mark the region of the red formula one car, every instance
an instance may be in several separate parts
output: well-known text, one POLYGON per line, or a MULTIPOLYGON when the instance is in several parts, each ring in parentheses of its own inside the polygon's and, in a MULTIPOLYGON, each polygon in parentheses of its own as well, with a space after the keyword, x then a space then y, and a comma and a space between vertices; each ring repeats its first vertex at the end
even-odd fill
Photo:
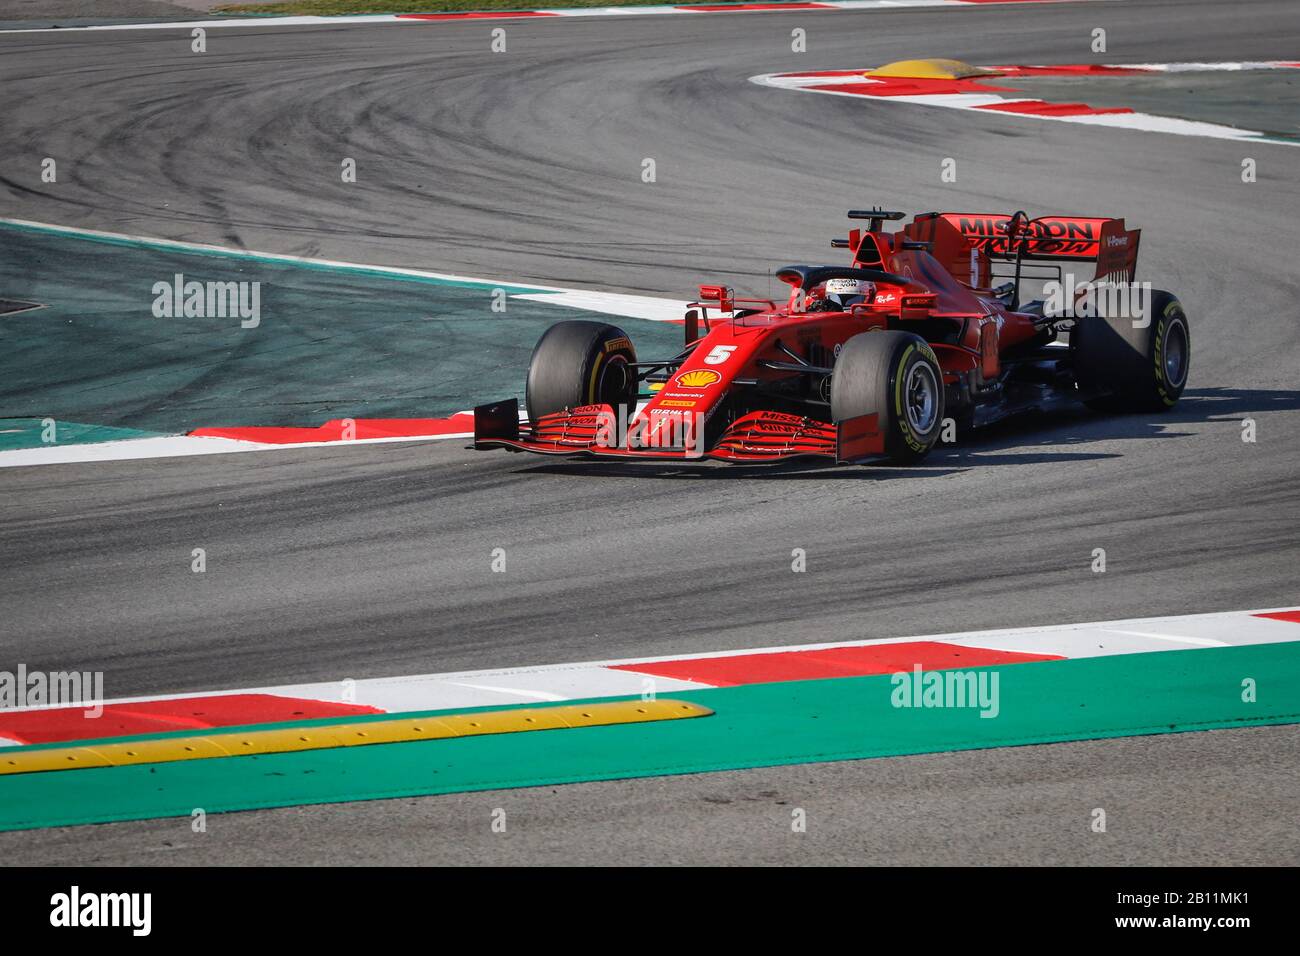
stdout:
POLYGON ((736 298, 726 286, 705 285, 685 316, 685 349, 669 359, 641 362, 628 336, 615 326, 591 321, 562 321, 546 331, 532 354, 526 385, 527 422, 521 422, 516 399, 475 408, 475 448, 498 447, 557 455, 665 459, 710 458, 733 462, 771 461, 808 454, 842 462, 912 464, 924 459, 938 439, 1018 413, 1076 400, 1107 411, 1158 411, 1174 406, 1186 382, 1190 361, 1189 325, 1179 301, 1168 292, 1148 292, 1143 301, 1134 279, 1139 235, 1120 219, 936 213, 921 215, 894 233, 883 227, 905 214, 875 209, 848 213, 870 226, 832 243, 854 255, 850 265, 789 266, 776 273, 791 289, 788 302, 736 298), (1065 263, 1095 263, 1094 283, 1078 289, 1061 275, 1065 263), (1021 302, 1022 284, 1037 279, 1054 291, 1055 299, 1021 302))

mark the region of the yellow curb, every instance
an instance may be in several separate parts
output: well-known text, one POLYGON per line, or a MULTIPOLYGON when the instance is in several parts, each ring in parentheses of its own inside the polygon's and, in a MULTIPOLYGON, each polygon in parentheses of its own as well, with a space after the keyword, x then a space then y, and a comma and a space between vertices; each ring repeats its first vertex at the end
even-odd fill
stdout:
POLYGON ((427 740, 451 739, 484 735, 650 722, 700 717, 714 714, 711 709, 680 700, 664 699, 518 709, 306 727, 274 728, 254 731, 67 747, 54 747, 0 754, 0 775, 148 764, 427 740))
POLYGON ((976 76, 997 75, 994 71, 950 59, 919 59, 913 60, 897 61, 867 72, 863 75, 870 77, 884 77, 926 79, 947 79, 952 80, 976 76))

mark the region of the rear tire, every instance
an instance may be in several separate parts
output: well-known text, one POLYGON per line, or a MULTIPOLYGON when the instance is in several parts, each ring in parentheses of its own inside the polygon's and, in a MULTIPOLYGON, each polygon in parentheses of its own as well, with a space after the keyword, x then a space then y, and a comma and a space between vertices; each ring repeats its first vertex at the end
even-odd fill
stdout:
POLYGON ((1084 404, 1096 410, 1111 412, 1143 412, 1166 411, 1176 404, 1184 389, 1190 368, 1190 338, 1188 322, 1180 302, 1170 293, 1158 290, 1152 293, 1148 314, 1151 321, 1144 327, 1135 327, 1131 316, 1090 316, 1076 319, 1070 336, 1076 379, 1081 390, 1089 395, 1084 404))
POLYGON ((576 320, 556 323, 543 334, 531 355, 526 386, 526 406, 529 420, 535 422, 543 415, 587 405, 610 404, 621 415, 630 415, 635 406, 637 391, 637 378, 632 363, 636 363, 636 353, 629 338, 621 329, 604 323, 576 320))
POLYGON ((927 456, 940 435, 944 412, 943 374, 933 351, 925 340, 914 334, 898 331, 873 331, 856 335, 845 342, 836 360, 831 385, 832 420, 838 422, 869 414, 876 414, 883 433, 886 459, 892 464, 907 465, 918 463, 927 456))

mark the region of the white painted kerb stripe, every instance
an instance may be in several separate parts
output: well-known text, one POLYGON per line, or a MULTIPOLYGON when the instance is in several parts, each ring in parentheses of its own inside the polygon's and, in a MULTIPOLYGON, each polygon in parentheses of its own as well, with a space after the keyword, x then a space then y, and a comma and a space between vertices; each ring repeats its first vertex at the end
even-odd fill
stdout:
MULTIPOLYGON (((269 16, 204 20, 70 25, 54 28, 11 29, 0 30, 0 34, 164 30, 188 31, 198 28, 208 29, 235 28, 272 29, 307 26, 330 26, 343 27, 380 24, 413 26, 478 22, 484 20, 544 21, 557 18, 621 16, 647 16, 720 13, 806 13, 852 11, 885 11, 921 7, 938 7, 950 9, 978 9, 991 5, 975 0, 813 0, 825 5, 820 8, 795 7, 788 11, 743 9, 727 10, 689 10, 679 5, 535 9, 527 12, 547 14, 542 17, 513 17, 503 11, 483 11, 479 17, 450 17, 446 19, 421 19, 410 15, 376 14, 337 16, 269 16)), ((1035 0, 1001 0, 1009 4, 1031 3, 1035 0)), ((1070 2, 1095 2, 1095 0, 1070 0, 1070 2)), ((1061 0, 1036 0, 1045 3, 1061 0)), ((701 0, 707 6, 710 0, 701 0)))
POLYGON ((114 440, 103 442, 41 447, 0 451, 0 468, 112 461, 122 461, 262 451, 284 451, 302 449, 472 438, 472 432, 423 436, 400 436, 334 441, 284 443, 265 443, 217 437, 182 435, 114 440))
MULTIPOLYGON (((874 103, 906 104, 975 111, 983 114, 1022 120, 1040 120, 1225 140, 1261 142, 1289 146, 1300 146, 1300 141, 1272 138, 1266 132, 1140 112, 1057 115, 982 109, 991 105, 1036 101, 1034 97, 1015 95, 1011 96, 974 92, 875 96, 865 93, 816 88, 821 85, 849 82, 862 83, 882 82, 858 73, 846 73, 842 75, 802 76, 783 74, 768 74, 749 77, 752 83, 770 87, 854 98, 874 103)), ((1177 73, 1294 69, 1288 61, 1256 61, 1250 62, 1142 64, 1114 64, 1110 66, 1154 72, 1177 73)), ((1034 77, 1012 77, 1003 78, 1007 83, 1034 77)), ((1103 81, 1107 78, 1103 73, 1090 78, 1103 81)), ((984 78, 996 82, 1000 77, 990 75, 984 78)))
POLYGON ((555 701, 600 697, 635 696, 650 692, 663 695, 710 688, 709 684, 637 673, 634 666, 712 658, 920 642, 936 642, 970 647, 1077 658, 1151 652, 1192 651, 1209 646, 1239 646, 1300 641, 1300 624, 1254 616, 1293 608, 1285 607, 1259 610, 901 637, 884 639, 706 652, 685 655, 408 676, 126 698, 105 701, 110 704, 241 694, 262 694, 368 706, 392 713, 498 705, 542 700, 555 701))
POLYGON ((531 282, 475 277, 410 268, 360 263, 233 248, 224 246, 80 228, 18 219, 0 218, 0 223, 34 231, 90 240, 132 244, 160 250, 238 258, 327 270, 359 273, 382 278, 423 280, 476 285, 486 289, 503 288, 523 289, 528 291, 510 293, 510 297, 633 318, 645 317, 661 321, 667 318, 683 318, 686 301, 658 297, 542 285, 531 282))

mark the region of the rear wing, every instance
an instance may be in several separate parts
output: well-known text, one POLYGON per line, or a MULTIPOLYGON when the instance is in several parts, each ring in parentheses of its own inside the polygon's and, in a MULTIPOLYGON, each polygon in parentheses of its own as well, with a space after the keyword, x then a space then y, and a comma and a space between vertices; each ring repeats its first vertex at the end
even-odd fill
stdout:
POLYGON ((1128 230, 1122 218, 1047 216, 1029 220, 1023 213, 1014 214, 937 213, 917 217, 912 226, 924 228, 927 221, 941 220, 956 230, 984 263, 979 284, 987 284, 988 260, 1067 262, 1095 262, 1097 266, 1093 281, 1134 281, 1141 230, 1128 230))

